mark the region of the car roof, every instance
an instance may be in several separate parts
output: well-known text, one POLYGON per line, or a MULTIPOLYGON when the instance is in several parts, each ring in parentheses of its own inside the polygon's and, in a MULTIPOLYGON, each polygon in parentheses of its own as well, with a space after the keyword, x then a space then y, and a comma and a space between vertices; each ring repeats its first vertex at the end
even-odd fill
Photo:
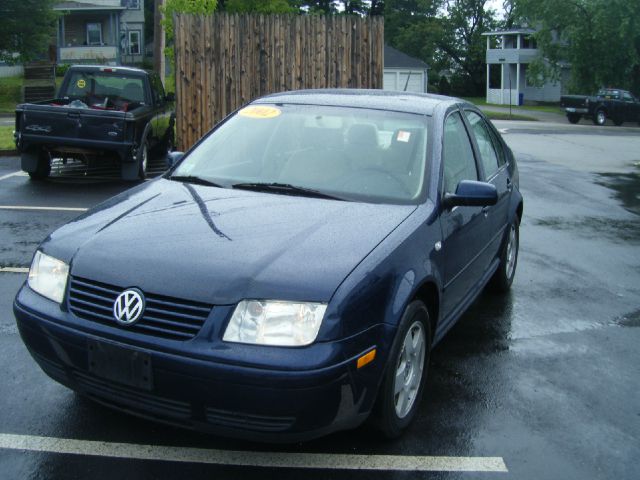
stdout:
POLYGON ((280 103, 352 107, 394 111, 418 114, 431 116, 437 106, 443 105, 447 106, 462 103, 468 103, 461 99, 439 95, 368 89, 318 89, 314 90, 301 90, 272 94, 257 99, 252 103, 280 103))

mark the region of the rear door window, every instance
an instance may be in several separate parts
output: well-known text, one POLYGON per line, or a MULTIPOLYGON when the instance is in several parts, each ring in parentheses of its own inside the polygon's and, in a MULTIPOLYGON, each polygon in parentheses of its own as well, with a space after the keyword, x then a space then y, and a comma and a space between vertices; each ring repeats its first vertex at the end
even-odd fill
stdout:
POLYGON ((448 193, 455 193, 458 183, 463 180, 478 180, 478 173, 470 140, 461 117, 459 113, 455 112, 448 117, 445 122, 443 143, 444 179, 444 191, 448 193))
POLYGON ((466 110, 465 114, 470 125, 478 147, 486 178, 491 178, 497 171, 499 167, 499 158, 495 148, 489 128, 480 115, 475 112, 466 110))

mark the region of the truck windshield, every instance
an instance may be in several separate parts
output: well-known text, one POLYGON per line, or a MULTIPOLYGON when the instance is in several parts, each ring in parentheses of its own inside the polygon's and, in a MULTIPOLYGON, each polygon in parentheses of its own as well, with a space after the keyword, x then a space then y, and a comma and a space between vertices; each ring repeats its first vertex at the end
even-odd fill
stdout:
POLYGON ((429 118, 421 115, 348 107, 305 105, 279 105, 254 104, 242 109, 202 141, 173 172, 173 176, 183 178, 193 177, 229 187, 262 191, 286 195, 315 195, 363 202, 414 204, 419 202, 424 190, 429 118))
POLYGON ((111 102, 121 102, 142 104, 147 103, 142 77, 120 73, 76 71, 72 71, 60 96, 64 98, 80 100, 89 106, 94 106, 102 104, 106 105, 111 102))

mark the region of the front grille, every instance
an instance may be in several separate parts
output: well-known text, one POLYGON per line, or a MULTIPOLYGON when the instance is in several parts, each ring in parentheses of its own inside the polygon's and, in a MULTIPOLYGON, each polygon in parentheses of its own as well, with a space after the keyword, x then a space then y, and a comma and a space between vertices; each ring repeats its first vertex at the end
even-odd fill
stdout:
MULTIPOLYGON (((211 305, 147 293, 145 291, 145 300, 146 304, 143 316, 137 323, 131 326, 123 327, 131 331, 174 340, 187 340, 195 337, 203 325, 212 309, 211 305)), ((113 316, 113 306, 117 296, 125 290, 119 287, 77 277, 72 277, 70 281, 69 296, 69 308, 73 314, 83 319, 111 326, 118 326, 113 316)))
POLYGON ((229 411, 211 408, 206 408, 206 419, 208 423, 225 427, 251 430, 267 432, 276 432, 286 430, 292 426, 296 419, 292 417, 268 416, 229 411))

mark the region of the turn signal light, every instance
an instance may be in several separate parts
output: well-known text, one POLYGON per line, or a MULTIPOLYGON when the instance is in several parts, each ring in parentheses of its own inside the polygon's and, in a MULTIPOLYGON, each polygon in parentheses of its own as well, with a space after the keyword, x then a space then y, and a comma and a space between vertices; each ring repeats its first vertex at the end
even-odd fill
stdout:
POLYGON ((370 363, 375 359, 376 353, 376 349, 374 349, 359 357, 357 360, 357 368, 359 369, 365 366, 370 363))

